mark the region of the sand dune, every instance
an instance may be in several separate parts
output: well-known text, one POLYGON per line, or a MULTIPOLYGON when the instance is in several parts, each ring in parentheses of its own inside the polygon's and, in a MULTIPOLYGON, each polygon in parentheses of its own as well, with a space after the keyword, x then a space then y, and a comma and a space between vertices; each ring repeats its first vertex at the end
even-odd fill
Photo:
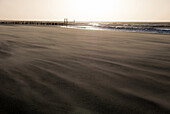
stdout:
POLYGON ((135 33, 108 31, 80 30, 63 28, 47 27, 17 26, 0 26, 0 112, 4 113, 27 114, 32 114, 36 113, 49 114, 65 113, 78 114, 82 113, 89 114, 101 113, 102 114, 145 114, 166 114, 170 113, 170 35, 135 33))

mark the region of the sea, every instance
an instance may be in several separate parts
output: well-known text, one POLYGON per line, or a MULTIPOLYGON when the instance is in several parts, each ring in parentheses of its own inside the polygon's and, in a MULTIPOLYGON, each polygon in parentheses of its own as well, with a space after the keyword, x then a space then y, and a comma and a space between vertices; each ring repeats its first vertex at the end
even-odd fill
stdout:
POLYGON ((66 27, 71 28, 85 29, 98 30, 109 30, 120 31, 137 32, 153 33, 166 34, 170 34, 170 22, 78 22, 76 23, 70 24, 66 27))

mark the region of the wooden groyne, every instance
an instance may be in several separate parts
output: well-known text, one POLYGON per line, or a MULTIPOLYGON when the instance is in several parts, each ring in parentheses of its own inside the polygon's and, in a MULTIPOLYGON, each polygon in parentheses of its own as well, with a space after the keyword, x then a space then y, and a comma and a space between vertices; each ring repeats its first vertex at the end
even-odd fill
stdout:
POLYGON ((60 21, 62 22, 56 21, 0 21, 0 25, 53 25, 54 26, 55 25, 64 26, 75 23, 73 22, 68 22, 66 19, 64 22, 60 21))

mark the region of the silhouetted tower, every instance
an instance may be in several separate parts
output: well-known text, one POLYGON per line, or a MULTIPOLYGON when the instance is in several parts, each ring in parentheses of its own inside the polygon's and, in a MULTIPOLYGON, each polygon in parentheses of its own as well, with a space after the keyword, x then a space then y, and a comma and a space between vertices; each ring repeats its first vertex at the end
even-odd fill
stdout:
POLYGON ((66 17, 64 20, 64 25, 67 25, 68 23, 68 19, 66 17))

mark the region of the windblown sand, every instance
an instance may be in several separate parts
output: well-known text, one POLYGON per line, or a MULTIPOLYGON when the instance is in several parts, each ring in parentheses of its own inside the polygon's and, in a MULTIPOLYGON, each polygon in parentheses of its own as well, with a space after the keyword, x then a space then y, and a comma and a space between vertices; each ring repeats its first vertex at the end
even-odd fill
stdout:
POLYGON ((0 113, 31 114, 61 114, 65 113, 72 114, 122 114, 163 114, 170 113, 170 35, 135 33, 108 31, 79 30, 73 29, 50 27, 15 26, 1 26, 0 27, 0 113))

